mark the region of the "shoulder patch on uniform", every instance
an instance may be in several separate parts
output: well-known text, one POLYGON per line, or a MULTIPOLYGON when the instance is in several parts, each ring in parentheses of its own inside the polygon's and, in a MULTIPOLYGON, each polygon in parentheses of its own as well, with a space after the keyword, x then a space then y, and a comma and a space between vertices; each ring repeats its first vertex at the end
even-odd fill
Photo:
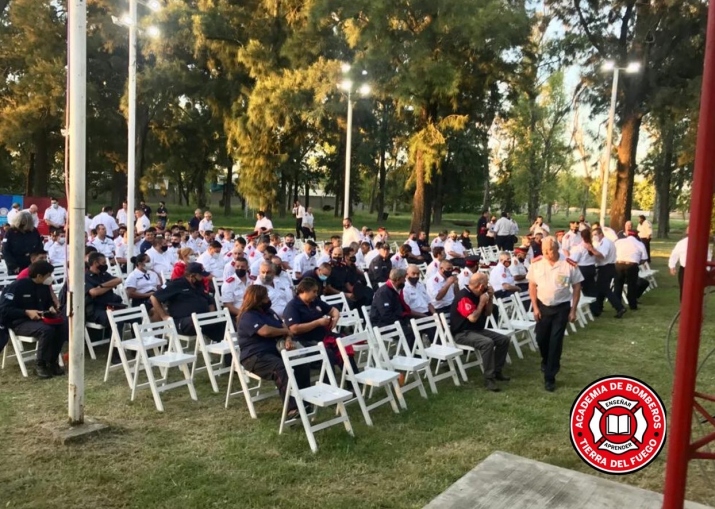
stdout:
POLYGON ((230 283, 234 281, 235 279, 235 277, 233 276, 230 277, 225 280, 226 283, 230 283))
POLYGON ((506 272, 505 271, 502 275, 503 278, 506 278, 507 276, 506 272))
POLYGON ((434 282, 439 282, 439 277, 436 276, 434 279, 434 282))
POLYGON ((287 246, 286 248, 285 246, 282 250, 283 252, 287 252, 288 250, 287 246))
POLYGON ((578 266, 577 262, 576 262, 570 258, 566 258, 566 261, 569 265, 573 267, 577 267, 578 266))
POLYGON ((14 294, 10 293, 8 293, 4 295, 4 298, 8 300, 14 300, 14 294))

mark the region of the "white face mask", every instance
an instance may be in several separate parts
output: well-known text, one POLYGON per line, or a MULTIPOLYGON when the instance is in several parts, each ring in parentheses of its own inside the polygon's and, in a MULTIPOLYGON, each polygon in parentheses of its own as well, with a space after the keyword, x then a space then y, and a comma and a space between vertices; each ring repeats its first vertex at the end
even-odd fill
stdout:
POLYGON ((58 203, 54 202, 56 203, 52 203, 52 207, 55 209, 57 209, 59 207, 58 203))
POLYGON ((220 255, 220 253, 216 252, 218 253, 213 253, 212 256, 213 259, 219 259, 220 255))
POLYGON ((195 255, 190 255, 188 258, 189 262, 191 263, 196 262, 197 258, 195 255))
POLYGON ((58 239, 58 243, 61 245, 64 245, 66 241, 66 239, 65 237, 61 237, 58 239))
POLYGON ((153 262, 149 261, 144 264, 144 268, 147 270, 151 270, 152 269, 154 265, 153 262))
POLYGON ((47 286, 51 286, 54 282, 54 278, 51 274, 51 276, 43 281, 43 285, 47 286))

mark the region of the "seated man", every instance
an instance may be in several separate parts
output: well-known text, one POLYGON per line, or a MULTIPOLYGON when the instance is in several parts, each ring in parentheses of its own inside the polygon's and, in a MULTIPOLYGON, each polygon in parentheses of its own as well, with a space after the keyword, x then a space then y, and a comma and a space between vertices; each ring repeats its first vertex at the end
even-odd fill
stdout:
POLYGON ((148 227, 144 234, 143 239, 139 246, 139 253, 143 254, 153 246, 156 236, 156 229, 153 227, 148 227))
POLYGON ((386 243, 382 243, 379 248, 379 256, 375 257, 369 264, 368 275, 374 288, 378 287, 380 283, 384 283, 388 280, 390 272, 393 269, 390 254, 390 246, 386 243))
POLYGON ((510 270, 511 264, 511 256, 505 252, 501 252, 499 256, 499 263, 491 270, 489 278, 489 285, 493 288, 495 298, 503 298, 520 291, 520 288, 514 284, 514 278, 510 270))
POLYGON ((470 255, 465 258, 465 268, 461 270, 458 276, 458 282, 460 290, 466 288, 473 274, 477 273, 479 269, 479 265, 480 257, 475 255, 470 255))
POLYGON ((19 279, 7 286, 0 297, 0 323, 14 331, 17 335, 37 338, 37 352, 35 373, 40 378, 45 379, 64 374, 64 370, 59 366, 58 359, 63 345, 68 339, 68 330, 67 323, 63 315, 59 314, 56 305, 56 299, 51 289, 54 267, 45 260, 30 264, 28 278, 19 279))
POLYGON ((259 235, 264 235, 272 233, 273 229, 273 225, 271 220, 267 218, 264 211, 260 210, 256 213, 257 220, 253 232, 247 235, 248 238, 251 239, 259 235))
POLYGON ((224 307, 229 310, 233 317, 237 317, 247 288, 252 283, 248 276, 248 261, 244 258, 239 256, 232 264, 226 266, 232 268, 234 274, 227 274, 221 289, 221 301, 224 307))
POLYGON ((521 291, 528 291, 528 282, 526 278, 528 270, 524 263, 525 263, 526 252, 522 248, 517 248, 514 252, 510 269, 511 274, 513 277, 515 286, 519 287, 521 291))
POLYGON ((409 307, 411 311, 411 317, 416 318, 424 317, 435 313, 434 307, 431 303, 424 284, 420 280, 420 271, 417 265, 412 264, 408 266, 406 278, 406 283, 403 290, 403 296, 406 303, 409 307))
POLYGON ((213 278, 219 279, 223 278, 224 268, 225 264, 221 257, 222 244, 218 241, 213 241, 209 244, 209 248, 202 254, 198 257, 197 262, 201 264, 207 272, 208 271, 213 278))
MULTIPOLYGON (((191 336, 197 334, 191 316, 194 312, 198 314, 215 311, 214 301, 204 289, 204 279, 210 275, 201 264, 194 262, 186 265, 184 276, 176 279, 170 280, 164 288, 151 295, 150 300, 153 307, 157 312, 161 320, 168 320, 171 316, 175 323, 179 334, 191 336)), ((203 326, 202 333, 216 343, 224 340, 225 326, 221 323, 203 326)))
POLYGON ((495 381, 508 381, 509 377, 503 375, 502 370, 505 364, 510 340, 506 336, 490 331, 485 328, 487 317, 493 313, 493 291, 488 285, 488 279, 485 274, 477 273, 472 276, 467 287, 459 292, 450 309, 451 325, 451 330, 456 343, 472 347, 479 351, 482 358, 485 383, 487 390, 495 392, 501 391, 495 381))
MULTIPOLYGON (((41 261, 48 262, 48 254, 45 250, 41 249, 34 252, 30 253, 30 260, 31 264, 41 261)), ((29 277, 29 272, 30 266, 29 266, 19 272, 16 279, 23 279, 29 277)))
POLYGON ((283 283, 280 279, 276 277, 276 268, 274 264, 269 261, 265 261, 260 266, 258 279, 254 283, 254 285, 265 286, 268 292, 268 295, 271 301, 271 308, 277 314, 282 317, 285 308, 289 301, 293 299, 293 292, 291 288, 283 283))
POLYGON ((401 324, 404 334, 410 349, 412 349, 415 340, 410 321, 412 313, 403 296, 403 289, 405 285, 406 277, 406 272, 401 269, 392 269, 389 276, 387 283, 376 291, 372 303, 370 313, 370 318, 371 322, 374 327, 383 327, 392 325, 398 322, 401 324))
POLYGON ((426 287, 433 306, 438 313, 444 312, 448 312, 451 306, 458 288, 458 279, 454 271, 454 267, 450 261, 445 260, 441 262, 439 271, 432 274, 426 281, 426 287))
POLYGON ((108 273, 108 267, 107 260, 104 254, 97 252, 93 252, 88 255, 87 269, 85 276, 86 314, 86 321, 99 324, 105 327, 109 327, 109 321, 106 312, 107 308, 118 307, 124 307, 121 297, 114 292, 114 289, 122 283, 122 279, 115 277, 108 273))
POLYGON ((304 274, 300 280, 299 284, 304 280, 311 279, 317 282, 318 288, 318 294, 319 296, 324 294, 324 289, 332 271, 332 266, 328 263, 323 263, 314 269, 310 272, 304 274))
POLYGON ((358 286, 357 273, 346 265, 344 258, 344 252, 342 248, 338 247, 332 249, 331 258, 331 266, 332 270, 324 288, 324 295, 335 295, 340 293, 344 293, 350 307, 353 309, 369 304, 370 300, 370 294, 364 291, 362 287, 358 286))
POLYGON ((311 273, 316 267, 317 244, 311 240, 307 240, 303 246, 303 253, 297 254, 293 262, 293 268, 295 280, 300 280, 303 276, 303 275, 311 273))

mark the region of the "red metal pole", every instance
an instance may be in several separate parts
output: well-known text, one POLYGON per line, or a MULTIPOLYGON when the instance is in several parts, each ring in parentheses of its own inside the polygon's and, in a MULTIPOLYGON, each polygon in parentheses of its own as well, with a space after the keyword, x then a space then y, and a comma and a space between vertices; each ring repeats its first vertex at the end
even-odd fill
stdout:
POLYGON ((687 476, 688 462, 693 456, 690 449, 692 413, 693 409, 698 355, 703 314, 702 310, 715 174, 715 1, 710 1, 709 10, 695 165, 692 192, 686 269, 684 280, 675 371, 663 507, 667 509, 681 509, 684 504, 687 476))

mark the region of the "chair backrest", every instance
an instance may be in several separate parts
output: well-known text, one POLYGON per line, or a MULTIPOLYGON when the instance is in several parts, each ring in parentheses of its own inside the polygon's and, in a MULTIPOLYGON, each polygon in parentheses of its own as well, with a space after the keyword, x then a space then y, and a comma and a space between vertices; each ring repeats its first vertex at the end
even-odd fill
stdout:
POLYGON ((171 279, 171 277, 172 271, 164 270, 160 272, 160 274, 162 285, 166 285, 171 279))
POLYGON ((353 376, 355 375, 347 348, 357 344, 367 342, 369 347, 368 354, 369 358, 368 359, 367 366, 374 366, 379 367, 379 363, 374 357, 380 353, 374 351, 370 341, 371 332, 363 331, 344 337, 339 337, 336 341, 343 360, 343 367, 347 372, 348 375, 353 376))
MULTIPOLYGON (((178 338, 178 333, 173 318, 169 318, 168 320, 159 322, 137 323, 132 324, 135 334, 137 338, 148 339, 162 337, 168 341, 168 351, 182 353, 183 349, 178 338)), ((142 341, 139 341, 140 348, 144 348, 142 341)))
POLYGON ((424 279, 426 276, 426 272, 428 267, 427 263, 423 262, 423 263, 417 265, 421 275, 421 279, 424 279))
POLYGON ((123 282, 125 278, 118 264, 108 265, 108 273, 114 277, 122 278, 123 282))
POLYGON ((361 308, 364 320, 365 320, 365 328, 370 331, 374 328, 371 322, 370 317, 371 306, 362 306, 361 308))
POLYGON ((395 322, 394 324, 382 327, 374 327, 373 331, 377 339, 381 341, 386 350, 388 349, 385 343, 396 343, 396 347, 395 356, 413 357, 413 353, 408 344, 400 322, 395 322))
POLYGON ((221 285, 216 278, 212 278, 212 283, 214 291, 214 298, 217 311, 223 308, 221 300, 221 285))
POLYGON ((511 331, 514 329, 511 323, 511 298, 509 297, 507 302, 502 298, 498 298, 494 299, 494 303, 495 303, 498 309, 499 313, 499 318, 498 327, 511 331))
POLYGON ((209 325, 220 324, 224 324, 225 328, 224 335, 224 340, 230 335, 232 327, 231 326, 231 319, 229 311, 226 309, 199 314, 195 313, 191 315, 196 332, 197 340, 203 340, 203 331, 202 327, 209 325))
POLYGON ((442 323, 437 314, 420 318, 414 318, 410 320, 411 326, 415 336, 415 338, 420 338, 420 343, 421 341, 422 334, 427 334, 432 344, 442 344, 442 339, 443 335, 442 328, 442 323))
POLYGON ((294 375, 293 368, 300 365, 309 364, 320 362, 321 364, 319 380, 324 381, 326 373, 330 384, 337 389, 338 385, 332 367, 328 358, 324 344, 320 341, 316 346, 308 347, 292 350, 282 350, 281 354, 289 377, 294 386, 297 387, 297 383, 294 375))
POLYGON ((453 336, 451 332, 451 320, 450 316, 445 313, 439 313, 438 318, 442 325, 441 330, 441 338, 444 345, 449 346, 455 347, 457 346, 453 336))
POLYGON ((349 310, 349 306, 345 295, 342 291, 338 294, 332 295, 322 295, 320 299, 332 306, 337 308, 338 311, 349 310))
POLYGON ((123 330, 125 325, 131 325, 132 322, 147 323, 151 320, 150 319, 144 304, 137 307, 130 307, 125 309, 115 310, 107 310, 107 316, 109 321, 111 332, 116 341, 121 341, 123 330), (122 326, 120 330, 120 325, 122 326))

